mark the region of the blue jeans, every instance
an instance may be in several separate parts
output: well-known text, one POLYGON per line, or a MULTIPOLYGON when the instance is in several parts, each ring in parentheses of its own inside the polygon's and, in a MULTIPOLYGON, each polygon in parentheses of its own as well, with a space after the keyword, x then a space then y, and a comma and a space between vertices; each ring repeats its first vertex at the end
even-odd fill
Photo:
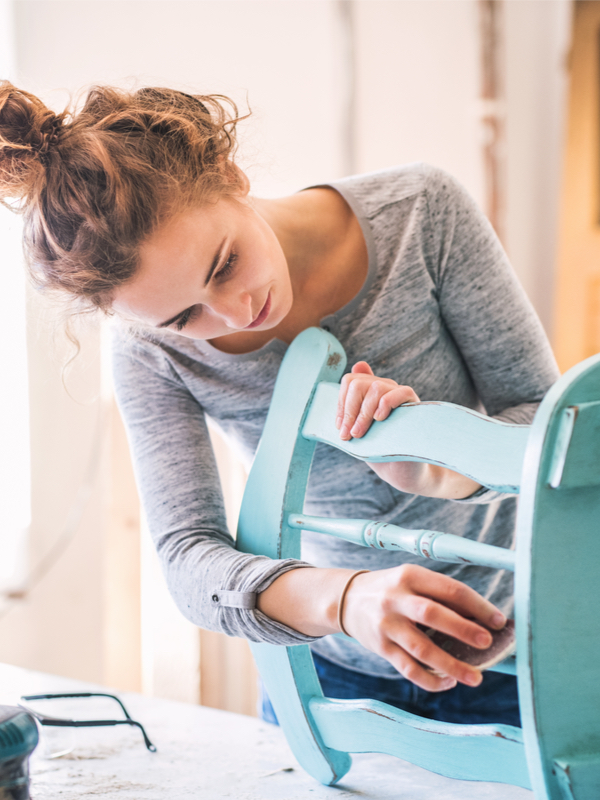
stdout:
MULTIPOLYGON (((515 676, 485 671, 481 685, 474 688, 458 684, 455 688, 441 692, 428 692, 403 679, 390 679, 367 675, 337 665, 319 656, 314 654, 315 667, 325 696, 330 698, 349 699, 369 698, 379 700, 406 711, 426 718, 455 723, 501 723, 521 727, 516 680, 515 676)), ((259 702, 259 714, 265 721, 278 724, 272 705, 261 684, 259 702)))

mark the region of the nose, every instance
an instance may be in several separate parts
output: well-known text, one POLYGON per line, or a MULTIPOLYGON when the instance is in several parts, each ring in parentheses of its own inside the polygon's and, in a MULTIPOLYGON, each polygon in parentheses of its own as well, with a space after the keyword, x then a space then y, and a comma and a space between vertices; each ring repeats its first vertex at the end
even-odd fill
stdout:
POLYGON ((242 292, 235 295, 224 296, 213 302, 213 311, 223 319, 228 327, 237 330, 242 329, 249 325, 254 319, 252 308, 252 300, 251 295, 247 292, 242 292))

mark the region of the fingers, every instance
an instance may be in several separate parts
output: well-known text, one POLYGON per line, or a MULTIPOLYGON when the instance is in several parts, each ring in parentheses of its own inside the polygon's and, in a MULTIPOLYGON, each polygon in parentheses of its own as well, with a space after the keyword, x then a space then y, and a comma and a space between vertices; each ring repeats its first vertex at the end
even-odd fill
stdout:
POLYGON ((392 624, 385 633, 415 664, 405 657, 399 658, 398 652, 392 654, 402 666, 401 672, 412 681, 431 691, 443 690, 448 685, 440 683, 438 688, 430 688, 435 684, 424 673, 428 673, 427 667, 436 671, 438 675, 433 677, 451 679, 470 686, 478 686, 482 679, 481 672, 474 667, 455 658, 440 648, 423 632, 414 623, 442 632, 476 648, 485 649, 491 645, 492 639, 490 632, 465 616, 474 616, 489 627, 502 627, 506 621, 504 615, 490 603, 467 586, 448 577, 415 565, 407 565, 399 570, 400 575, 397 613, 392 624), (492 623, 501 620, 502 625, 492 623))
POLYGON ((411 387, 401 386, 396 389, 383 394, 380 400, 374 419, 378 421, 386 419, 392 410, 404 404, 413 402, 418 404, 419 398, 411 387))
POLYGON ((375 377, 367 362, 359 362, 352 367, 352 372, 343 376, 341 384, 336 415, 336 426, 340 431, 340 438, 344 439, 359 438, 365 434, 374 420, 381 421, 387 418, 393 409, 407 402, 418 402, 418 397, 410 387, 399 386, 395 381, 375 377))
POLYGON ((352 367, 351 372, 353 374, 363 374, 372 375, 374 374, 371 368, 367 362, 363 361, 359 361, 352 367))
MULTIPOLYGON (((336 428, 341 429, 344 418, 346 407, 346 401, 349 389, 352 385, 356 376, 373 376, 373 372, 367 362, 362 361, 356 363, 352 368, 351 373, 348 373, 343 376, 341 382, 336 414, 336 428)), ((350 426, 351 428, 354 421, 352 418, 350 426)), ((359 387, 354 386, 353 392, 359 387)))
POLYGON ((473 621, 465 618, 456 612, 428 598, 414 596, 406 599, 403 610, 407 617, 424 626, 439 631, 478 649, 486 649, 492 645, 492 637, 490 632, 473 621))
POLYGON ((472 687, 478 686, 482 680, 481 671, 451 656, 431 641, 427 635, 414 626, 407 620, 402 620, 390 638, 394 640, 396 646, 389 647, 388 657, 405 677, 428 691, 441 691, 450 688, 459 682, 472 687))
POLYGON ((427 610, 415 609, 416 616, 411 616, 415 621, 438 629, 477 647, 488 647, 491 643, 491 634, 469 619, 470 617, 493 629, 501 629, 506 623, 506 616, 491 603, 467 585, 441 574, 416 565, 406 565, 402 570, 402 580, 415 591, 410 596, 412 602, 425 601, 429 598, 443 604, 434 608, 427 605, 427 610), (485 633, 485 643, 474 640, 485 633), (439 624, 449 625, 453 630, 438 627, 439 624))
POLYGON ((375 380, 367 386, 354 381, 350 386, 346 400, 346 404, 344 412, 344 417, 340 431, 341 438, 360 438, 366 433, 374 419, 379 420, 385 419, 389 414, 391 408, 401 404, 405 393, 403 387, 393 388, 379 380, 375 380), (394 403, 384 414, 380 413, 380 407, 384 398, 389 398, 392 394, 395 397, 387 401, 389 405, 394 403))
POLYGON ((482 673, 471 664, 461 661, 446 651, 444 634, 475 648, 485 649, 492 644, 492 635, 478 621, 490 627, 502 627, 507 619, 494 606, 467 586, 449 577, 416 565, 411 564, 385 570, 370 572, 356 577, 345 596, 345 622, 347 630, 367 648, 387 659, 405 677, 427 691, 443 691, 459 682, 472 687, 481 684, 482 673), (429 628, 441 632, 441 636, 428 636, 429 628))
POLYGON ((388 646, 381 654, 408 680, 425 690, 434 692, 447 690, 456 687, 457 681, 454 677, 437 675, 425 668, 419 660, 414 658, 403 648, 390 642, 388 646))

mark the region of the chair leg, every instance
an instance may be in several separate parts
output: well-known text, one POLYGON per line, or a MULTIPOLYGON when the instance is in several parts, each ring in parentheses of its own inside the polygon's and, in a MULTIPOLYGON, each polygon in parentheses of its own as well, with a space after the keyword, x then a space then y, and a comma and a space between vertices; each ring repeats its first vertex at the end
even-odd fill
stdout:
POLYGON ((351 757, 346 753, 326 747, 310 712, 309 703, 312 698, 323 698, 321 689, 308 646, 285 647, 253 643, 251 648, 264 684, 280 724, 291 748, 300 765, 319 782, 328 785, 334 784, 346 774, 351 765, 351 757))

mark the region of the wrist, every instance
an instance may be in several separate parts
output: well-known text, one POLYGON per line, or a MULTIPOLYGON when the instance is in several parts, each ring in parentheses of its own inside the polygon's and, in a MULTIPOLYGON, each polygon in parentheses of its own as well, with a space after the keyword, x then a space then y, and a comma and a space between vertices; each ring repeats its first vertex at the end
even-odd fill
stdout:
POLYGON ((269 587, 257 596, 257 608, 271 618, 288 626, 299 632, 309 636, 322 636, 338 632, 338 610, 340 596, 347 580, 355 571, 348 569, 303 568, 291 570, 278 577, 269 587))
POLYGON ((345 599, 351 585, 356 577, 369 572, 369 570, 364 569, 362 570, 358 570, 352 573, 347 579, 343 587, 338 601, 337 616, 337 626, 339 631, 347 636, 352 636, 348 632, 344 624, 345 599))

